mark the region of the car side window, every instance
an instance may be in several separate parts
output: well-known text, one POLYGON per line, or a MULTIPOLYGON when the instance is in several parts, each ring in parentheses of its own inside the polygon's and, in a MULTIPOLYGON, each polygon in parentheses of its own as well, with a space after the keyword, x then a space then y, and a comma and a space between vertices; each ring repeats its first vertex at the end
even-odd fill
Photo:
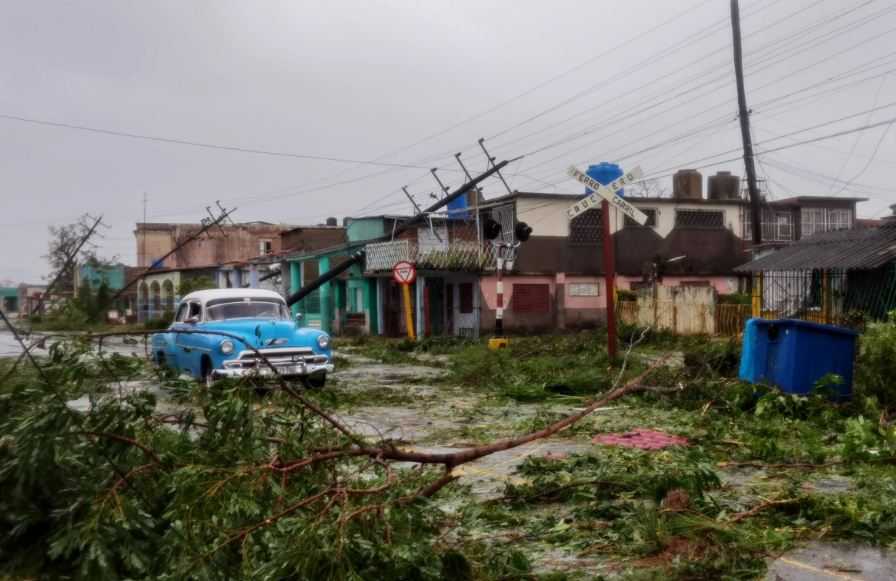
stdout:
POLYGON ((184 303, 179 306, 175 318, 175 322, 183 322, 187 317, 189 306, 187 303, 184 303))
POLYGON ((191 302, 189 305, 189 311, 188 318, 193 318, 195 317, 198 321, 201 317, 201 305, 195 302, 191 302))

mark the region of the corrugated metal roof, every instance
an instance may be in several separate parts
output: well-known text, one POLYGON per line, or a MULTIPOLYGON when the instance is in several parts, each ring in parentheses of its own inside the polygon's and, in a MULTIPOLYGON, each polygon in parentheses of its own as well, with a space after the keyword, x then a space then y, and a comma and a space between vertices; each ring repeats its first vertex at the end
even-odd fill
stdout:
POLYGON ((819 269, 863 270, 876 268, 896 259, 896 224, 888 224, 879 228, 847 230, 817 234, 736 268, 737 272, 783 271, 819 269))

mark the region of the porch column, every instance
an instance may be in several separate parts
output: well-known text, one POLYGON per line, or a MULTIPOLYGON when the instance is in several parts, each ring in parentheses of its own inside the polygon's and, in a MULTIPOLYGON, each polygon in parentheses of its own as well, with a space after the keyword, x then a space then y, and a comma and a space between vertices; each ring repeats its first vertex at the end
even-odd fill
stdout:
POLYGON ((384 278, 377 278, 374 282, 377 292, 376 291, 377 318, 376 318, 378 329, 378 334, 385 334, 385 323, 384 319, 385 305, 385 298, 387 290, 387 286, 384 278))
POLYGON ((425 323, 424 318, 425 314, 424 303, 424 297, 425 277, 418 275, 415 285, 415 312, 416 316, 414 325, 416 330, 416 336, 419 338, 423 337, 425 333, 425 323))
POLYGON ((258 288, 259 280, 258 269, 256 264, 253 263, 249 265, 249 286, 252 288, 258 288))
MULTIPOLYGON (((331 283, 327 282, 319 287, 320 301, 321 330, 331 334, 332 331, 332 307, 331 309, 332 290, 331 283)), ((330 268, 330 261, 329 257, 323 257, 319 259, 318 265, 319 267, 318 276, 323 276, 330 268)))
MULTIPOLYGON (((289 262, 290 286, 290 294, 297 292, 301 287, 300 272, 300 263, 295 261, 289 262)), ((300 308, 297 302, 290 307, 294 316, 300 308)))
POLYGON ((365 284, 363 290, 364 304, 362 307, 367 315, 367 332, 371 335, 378 335, 380 327, 379 320, 378 297, 378 288, 377 279, 365 279, 365 284))
POLYGON ((333 314, 333 322, 332 331, 337 334, 341 333, 344 313, 343 304, 347 310, 346 292, 347 294, 346 284, 342 281, 333 280, 333 284, 334 307, 333 314))

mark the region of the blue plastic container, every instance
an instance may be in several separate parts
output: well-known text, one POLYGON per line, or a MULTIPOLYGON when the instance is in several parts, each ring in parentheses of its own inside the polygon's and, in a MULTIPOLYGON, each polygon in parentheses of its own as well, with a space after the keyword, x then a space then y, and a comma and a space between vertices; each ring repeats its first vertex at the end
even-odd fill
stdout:
MULTIPOLYGON (((587 175, 601 184, 605 185, 610 183, 625 174, 622 169, 618 164, 606 162, 601 162, 595 165, 590 165, 586 171, 587 175)), ((593 190, 586 188, 586 195, 593 193, 593 190)), ((624 196, 624 189, 617 192, 619 196, 624 196)))
MULTIPOLYGON (((463 195, 448 203, 447 208, 448 219, 462 219, 464 220, 469 219, 470 215, 468 201, 469 191, 463 195)), ((474 192, 473 195, 479 195, 474 192)))
POLYGON ((849 329, 797 320, 777 320, 749 319, 746 324, 739 374, 740 379, 753 383, 764 383, 778 386, 783 392, 803 395, 811 393, 817 381, 827 374, 838 374, 844 381, 835 387, 837 398, 844 399, 851 398, 855 349, 857 333, 849 329))

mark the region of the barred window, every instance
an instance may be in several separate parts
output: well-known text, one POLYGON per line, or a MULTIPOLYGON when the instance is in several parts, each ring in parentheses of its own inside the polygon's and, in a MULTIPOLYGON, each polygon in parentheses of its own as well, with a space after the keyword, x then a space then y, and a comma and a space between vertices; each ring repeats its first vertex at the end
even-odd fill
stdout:
MULTIPOLYGON (((656 226, 656 216, 657 210, 653 208, 638 208, 647 216, 647 220, 643 226, 652 228, 656 226)), ((625 227, 635 227, 642 226, 633 219, 626 215, 624 219, 624 223, 625 227)))
POLYGON ((601 211, 598 209, 590 209, 570 220, 570 235, 569 237, 571 245, 588 245, 599 244, 601 240, 601 211))
POLYGON ((823 232, 826 230, 825 225, 825 208, 801 208, 801 233, 802 237, 807 237, 819 232, 823 232))
POLYGON ((676 210, 675 227, 720 228, 724 228, 724 215, 722 211, 698 210, 676 210))
POLYGON ((828 222, 829 230, 837 230, 848 229, 851 227, 850 220, 850 211, 847 209, 830 209, 828 212, 828 222))

